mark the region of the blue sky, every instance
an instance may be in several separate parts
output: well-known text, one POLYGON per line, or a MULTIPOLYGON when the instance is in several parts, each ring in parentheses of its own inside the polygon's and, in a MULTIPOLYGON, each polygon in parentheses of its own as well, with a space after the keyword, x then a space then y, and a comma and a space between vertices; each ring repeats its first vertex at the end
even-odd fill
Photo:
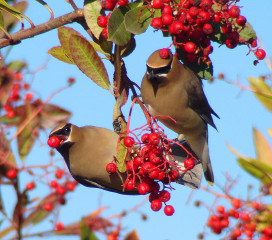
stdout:
MULTIPOLYGON (((224 186, 226 172, 233 178, 238 178, 238 183, 231 193, 238 197, 247 197, 247 184, 253 184, 257 190, 259 182, 238 167, 235 156, 227 149, 226 143, 228 143, 244 155, 254 157, 255 153, 252 136, 252 127, 256 127, 268 137, 267 128, 271 127, 271 116, 255 98, 252 93, 240 89, 236 86, 218 80, 213 83, 204 82, 204 90, 211 106, 221 118, 215 120, 218 132, 210 127, 209 136, 210 155, 215 175, 215 185, 212 190, 217 191, 224 186)), ((46 68, 35 75, 33 85, 43 100, 47 99, 53 91, 65 85, 68 77, 76 77, 76 83, 70 88, 54 97, 51 102, 69 110, 74 114, 70 121, 78 126, 91 125, 104 127, 112 129, 112 111, 114 100, 110 93, 98 87, 75 67, 61 62, 49 56, 47 52, 51 47, 59 45, 56 30, 24 41, 13 48, 8 60, 23 60, 29 63, 29 69, 33 71, 46 64, 46 68)), ((139 213, 133 213, 124 219, 123 224, 126 232, 136 228, 141 239, 171 240, 182 239, 193 240, 203 230, 203 226, 208 216, 208 211, 203 208, 195 208, 193 204, 194 200, 201 200, 210 206, 214 200, 213 196, 201 190, 195 191, 190 202, 186 205, 191 190, 179 185, 175 185, 176 190, 172 192, 172 197, 169 203, 175 207, 176 213, 171 217, 166 217, 162 211, 155 213, 149 207, 149 202, 139 209, 148 216, 148 221, 142 221, 139 213)), ((81 216, 92 212, 100 205, 110 207, 103 213, 105 217, 127 210, 144 200, 145 196, 124 196, 95 189, 91 189, 80 186, 75 193, 68 196, 67 205, 62 208, 59 220, 66 224, 79 220, 81 216)), ((239 80, 242 85, 247 86, 247 77, 263 75, 269 73, 269 70, 263 61, 254 68, 253 63, 254 58, 253 54, 246 56, 248 51, 246 47, 238 47, 232 50, 214 44, 214 52, 211 56, 214 67, 214 75, 225 73, 227 80, 235 82, 239 80)), ((129 77, 139 85, 145 70, 145 62, 149 55, 154 51, 160 48, 167 47, 170 43, 170 38, 163 38, 159 32, 149 29, 146 33, 140 36, 136 36, 136 50, 125 61, 129 77)), ((272 31, 268 25, 271 21, 270 12, 272 8, 272 2, 268 0, 248 0, 240 1, 240 5, 246 4, 241 10, 258 34, 268 54, 272 55, 271 49, 272 31)), ((31 1, 30 7, 26 15, 31 18, 36 25, 45 21, 49 18, 49 13, 35 1, 31 1)), ((31 164, 42 164, 48 160, 48 147, 37 144, 35 149, 26 160, 31 164)), ((72 10, 65 1, 47 0, 57 17, 72 10)), ((136 106, 132 120, 132 127, 137 127, 139 123, 144 121, 141 111, 136 106)), ((111 79, 113 68, 109 64, 105 63, 111 79)), ((83 33, 81 27, 74 24, 69 26, 74 28, 83 33)), ((169 137, 176 137, 172 131, 165 130, 169 137)), ((46 142, 47 134, 41 134, 41 141, 46 142)), ((206 239, 218 239, 218 236, 210 235, 206 239)), ((79 0, 75 2, 81 7, 83 1, 79 0)), ((62 239, 78 239, 77 237, 61 238, 62 239)), ((29 179, 22 179, 23 184, 29 179)), ((204 179, 201 185, 206 186, 204 179)), ((40 193, 33 192, 33 196, 40 193)), ((61 239, 52 237, 51 239, 61 239)))

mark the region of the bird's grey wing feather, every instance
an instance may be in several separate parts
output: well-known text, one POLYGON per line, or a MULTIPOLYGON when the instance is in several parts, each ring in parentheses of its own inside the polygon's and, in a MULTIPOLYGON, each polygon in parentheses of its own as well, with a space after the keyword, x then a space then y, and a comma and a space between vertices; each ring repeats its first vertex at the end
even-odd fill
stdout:
POLYGON ((211 113, 212 114, 214 114, 217 118, 218 116, 213 110, 210 106, 202 88, 202 84, 201 80, 196 77, 189 81, 185 84, 185 88, 188 95, 188 106, 196 112, 202 118, 204 122, 209 124, 216 129, 216 127, 213 121, 211 113))

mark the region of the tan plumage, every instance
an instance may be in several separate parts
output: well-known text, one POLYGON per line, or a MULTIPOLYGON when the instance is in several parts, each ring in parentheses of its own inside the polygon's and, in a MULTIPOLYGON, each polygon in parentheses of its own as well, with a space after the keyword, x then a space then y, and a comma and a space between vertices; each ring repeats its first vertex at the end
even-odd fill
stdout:
POLYGON ((212 184, 214 182, 214 178, 209 156, 208 141, 208 135, 207 124, 209 124, 215 128, 216 128, 211 115, 212 114, 218 117, 209 105, 209 104, 203 91, 201 79, 194 74, 189 68, 180 63, 176 56, 174 56, 170 53, 169 57, 165 59, 160 58, 159 49, 151 55, 147 61, 147 71, 143 78, 141 88, 141 94, 143 101, 147 106, 152 116, 159 116, 157 115, 169 116, 177 121, 175 122, 166 117, 158 118, 167 127, 180 134, 179 139, 184 137, 192 149, 201 160, 206 180, 212 184))
MULTIPOLYGON (((54 136, 59 137, 62 141, 59 147, 57 147, 58 152, 62 155, 72 176, 80 183, 88 187, 95 187, 114 192, 125 194, 132 194, 130 195, 138 194, 138 190, 123 192, 123 186, 122 186, 126 179, 126 173, 122 173, 109 174, 106 170, 106 165, 111 162, 116 154, 117 144, 119 136, 113 131, 103 128, 91 126, 79 127, 78 127, 69 123, 65 124, 62 124, 51 131, 49 137, 54 136)), ((192 188, 198 188, 201 180, 201 164, 197 164, 193 171, 189 171, 185 174, 181 172, 181 174, 177 182, 192 188)), ((182 166, 183 162, 187 155, 182 148, 175 144, 172 149, 173 151, 173 156, 180 166, 182 166)), ((185 145, 184 141, 180 144, 185 145)))

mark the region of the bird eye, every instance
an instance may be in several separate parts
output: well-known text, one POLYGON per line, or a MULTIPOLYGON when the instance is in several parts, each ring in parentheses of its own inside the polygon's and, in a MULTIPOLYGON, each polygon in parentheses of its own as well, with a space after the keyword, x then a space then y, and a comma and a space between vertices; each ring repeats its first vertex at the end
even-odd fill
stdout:
POLYGON ((70 135, 68 134, 72 131, 71 130, 70 126, 66 126, 64 129, 65 134, 68 135, 70 135))

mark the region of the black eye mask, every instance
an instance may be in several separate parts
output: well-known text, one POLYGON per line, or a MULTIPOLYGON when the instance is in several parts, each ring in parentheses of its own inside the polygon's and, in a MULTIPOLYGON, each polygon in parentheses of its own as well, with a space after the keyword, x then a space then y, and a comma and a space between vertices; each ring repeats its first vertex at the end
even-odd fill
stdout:
POLYGON ((153 68, 147 65, 146 64, 147 68, 147 72, 150 73, 152 72, 153 75, 158 75, 167 74, 171 69, 172 60, 171 60, 168 65, 163 67, 157 68, 153 68))

